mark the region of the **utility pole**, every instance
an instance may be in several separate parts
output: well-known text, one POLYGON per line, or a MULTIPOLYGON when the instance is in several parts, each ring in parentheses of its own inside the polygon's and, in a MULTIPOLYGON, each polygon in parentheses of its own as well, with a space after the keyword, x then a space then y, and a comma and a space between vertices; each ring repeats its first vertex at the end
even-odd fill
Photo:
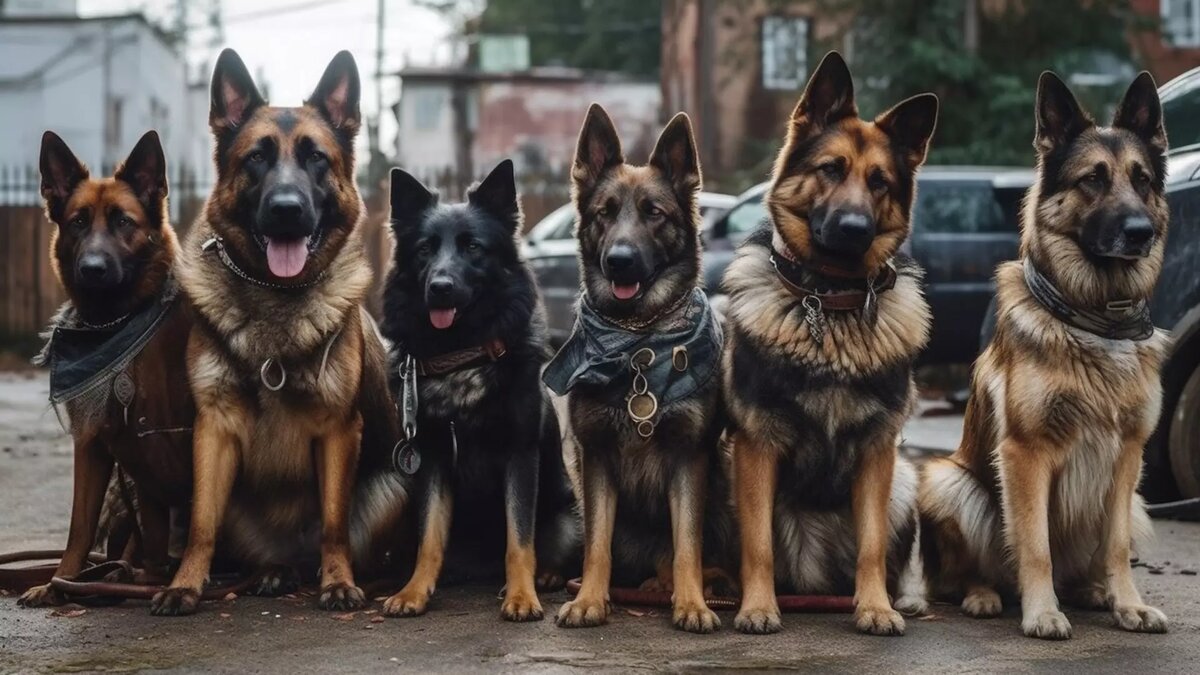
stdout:
POLYGON ((115 163, 114 148, 121 139, 113 138, 116 134, 112 94, 112 69, 111 58, 112 52, 111 25, 106 18, 103 22, 102 60, 102 101, 103 139, 101 155, 101 172, 107 174, 115 163))
POLYGON ((385 153, 383 147, 381 130, 384 112, 383 94, 385 50, 386 0, 377 0, 376 31, 376 61, 375 84, 376 103, 373 123, 368 120, 368 129, 370 158, 368 172, 372 188, 383 179, 386 169, 385 153))
POLYGON ((964 13, 964 47, 969 54, 974 54, 978 53, 979 47, 979 19, 978 0, 965 0, 964 13))

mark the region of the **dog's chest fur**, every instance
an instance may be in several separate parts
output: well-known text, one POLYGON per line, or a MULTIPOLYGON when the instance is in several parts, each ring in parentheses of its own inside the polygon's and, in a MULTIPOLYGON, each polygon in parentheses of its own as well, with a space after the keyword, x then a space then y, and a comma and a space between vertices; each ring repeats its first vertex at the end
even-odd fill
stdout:
POLYGON ((849 499, 851 481, 862 451, 882 443, 893 443, 916 398, 910 366, 927 339, 930 313, 920 289, 921 272, 912 262, 901 263, 895 288, 879 295, 878 318, 872 327, 861 321, 858 312, 825 312, 826 334, 823 344, 812 339, 801 303, 778 278, 766 246, 744 244, 725 276, 725 287, 730 295, 723 373, 726 398, 737 427, 781 453, 779 500, 794 499, 811 506, 838 506, 849 499))

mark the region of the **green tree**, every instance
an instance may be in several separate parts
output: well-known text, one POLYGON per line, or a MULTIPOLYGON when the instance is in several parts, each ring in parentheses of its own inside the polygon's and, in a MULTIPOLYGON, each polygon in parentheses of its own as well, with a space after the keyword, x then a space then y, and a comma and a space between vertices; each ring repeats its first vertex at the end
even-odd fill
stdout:
POLYGON ((479 22, 479 31, 485 33, 529 35, 531 64, 535 66, 561 66, 621 72, 639 76, 658 77, 661 43, 661 2, 651 0, 488 0, 479 22))
POLYGON ((1007 3, 1007 9, 991 13, 978 9, 979 0, 824 0, 827 10, 855 15, 853 64, 864 113, 872 114, 905 97, 931 89, 942 98, 938 129, 930 159, 931 163, 1030 164, 1035 88, 1040 71, 1051 69, 1066 77, 1082 74, 1101 76, 1087 78, 1088 84, 1072 84, 1081 101, 1101 119, 1107 115, 1135 72, 1128 38, 1130 31, 1148 27, 1131 11, 1129 0, 1043 0, 1007 3), (977 37, 971 39, 967 19, 971 2, 977 3, 977 37))

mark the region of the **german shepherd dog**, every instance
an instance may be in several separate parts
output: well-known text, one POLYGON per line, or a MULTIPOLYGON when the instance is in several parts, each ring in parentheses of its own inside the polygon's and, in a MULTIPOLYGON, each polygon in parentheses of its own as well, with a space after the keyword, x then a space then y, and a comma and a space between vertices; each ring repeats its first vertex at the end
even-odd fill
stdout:
MULTIPOLYGON (((191 482, 191 427, 195 409, 185 380, 167 375, 184 364, 184 346, 191 323, 187 309, 173 298, 175 291, 171 277, 178 245, 167 215, 167 179, 165 157, 156 131, 147 132, 111 178, 93 178, 58 135, 48 131, 43 136, 41 155, 41 190, 49 219, 56 226, 51 241, 51 264, 70 301, 57 317, 45 357, 54 372, 63 368, 56 354, 67 333, 83 336, 97 350, 87 349, 88 358, 109 346, 132 326, 135 339, 144 334, 135 324, 146 325, 150 338, 119 370, 82 395, 65 400, 75 452, 74 490, 68 544, 55 576, 72 577, 80 572, 96 538, 100 513, 116 459, 134 482, 139 506, 142 561, 148 570, 166 575, 170 508, 187 506, 191 482), (118 378, 130 384, 126 400, 111 394, 118 378), (147 316, 157 325, 156 329, 140 320, 147 316)), ((23 607, 56 604, 63 600, 47 585, 29 589, 18 601, 23 607)))
POLYGON ((577 549, 580 529, 563 463, 559 426, 539 374, 548 356, 544 311, 531 273, 518 251, 522 220, 511 161, 505 160, 468 192, 466 204, 439 205, 437 196, 401 169, 392 169, 391 191, 392 225, 396 241, 393 266, 385 288, 384 334, 392 343, 392 386, 399 400, 413 403, 405 412, 406 443, 396 460, 418 476, 421 540, 414 575, 405 587, 385 602, 384 613, 395 617, 424 614, 448 552, 450 572, 461 578, 477 574, 494 577, 503 559, 506 587, 500 615, 510 621, 540 620, 543 615, 534 580, 561 585, 565 566, 577 549))
MULTIPOLYGON (((194 612, 220 534, 236 558, 265 566, 305 560, 320 550, 320 608, 346 610, 364 605, 352 571, 352 553, 363 565, 371 539, 397 529, 407 498, 407 479, 390 470, 390 450, 397 437, 394 407, 386 383, 386 351, 361 305, 371 281, 358 227, 364 208, 355 185, 353 142, 360 125, 358 71, 348 51, 335 55, 310 98, 300 108, 268 107, 236 52, 227 49, 219 56, 213 76, 210 124, 214 135, 217 184, 183 251, 180 276, 198 315, 187 346, 187 369, 197 408, 194 436, 194 494, 188 545, 172 585, 152 600, 152 613, 168 615, 194 612)), ((267 583, 263 590, 281 592, 280 583, 267 583)))
POLYGON ((1059 78, 1047 71, 1039 80, 1036 113, 1037 180, 1025 197, 1020 260, 1003 264, 997 269, 998 317, 993 341, 976 362, 961 445, 952 457, 930 462, 924 469, 920 494, 925 560, 936 593, 961 597, 963 612, 976 617, 996 616, 1001 610, 1000 591, 1020 591, 1024 635, 1049 639, 1070 638, 1071 624, 1059 609, 1056 587, 1081 607, 1111 610, 1118 626, 1129 631, 1165 632, 1167 617, 1141 600, 1130 570, 1131 547, 1146 543, 1153 531, 1137 488, 1145 442, 1157 424, 1161 403, 1159 370, 1168 346, 1168 334, 1154 329, 1146 308, 1161 268, 1168 221, 1165 183, 1167 140, 1154 79, 1143 71, 1130 86, 1109 127, 1098 127, 1059 78))
POLYGON ((575 334, 550 364, 545 380, 559 393, 566 393, 573 442, 567 445, 568 464, 583 507, 585 548, 582 588, 575 599, 561 606, 556 623, 567 628, 604 624, 610 611, 608 588, 613 577, 623 585, 651 579, 673 588, 673 624, 690 632, 709 633, 719 629, 720 619, 704 604, 702 574, 702 539, 719 552, 731 526, 718 458, 719 333, 704 295, 698 290, 700 236, 697 197, 701 184, 701 170, 689 119, 682 113, 675 116, 662 132, 646 166, 626 163, 618 135, 606 111, 593 103, 582 126, 572 171, 573 197, 577 209, 582 295, 575 334), (561 368, 581 382, 573 388, 550 374, 561 368), (637 410, 647 391, 659 401, 651 409, 637 410), (611 365, 609 374, 593 379, 588 370, 599 363, 598 372, 611 365), (611 339, 633 345, 605 350, 602 344, 611 339), (686 344, 670 338, 674 335, 697 337, 686 344), (705 534, 706 506, 726 518, 709 515, 705 534), (669 391, 684 383, 676 397, 669 391))
POLYGON ((840 55, 832 51, 817 67, 793 113, 767 196, 770 226, 751 236, 739 249, 723 280, 729 299, 723 367, 724 392, 733 422, 733 485, 742 544, 741 571, 744 598, 734 626, 746 633, 773 633, 781 628, 775 586, 797 593, 855 593, 857 630, 878 635, 902 635, 906 623, 888 599, 914 541, 916 470, 897 456, 898 436, 916 398, 911 364, 927 341, 930 313, 921 291, 922 270, 896 251, 908 233, 917 171, 924 160, 936 122, 939 101, 930 93, 909 98, 869 122, 858 117, 850 72, 840 55))

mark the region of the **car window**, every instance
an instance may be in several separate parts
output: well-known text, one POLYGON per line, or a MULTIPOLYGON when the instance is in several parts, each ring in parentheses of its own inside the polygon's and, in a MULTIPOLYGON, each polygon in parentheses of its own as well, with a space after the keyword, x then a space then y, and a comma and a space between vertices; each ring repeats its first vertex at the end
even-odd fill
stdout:
POLYGON ((997 200, 990 182, 978 181, 929 181, 920 183, 912 219, 914 232, 959 234, 976 233, 990 233, 1012 231, 1015 225, 1006 222, 1003 210, 997 200))
POLYGON ((740 240, 758 228, 767 216, 767 211, 762 199, 762 194, 748 198, 737 205, 726 214, 727 236, 734 240, 740 240))
POLYGON ((700 210, 703 230, 707 232, 727 211, 725 207, 707 206, 701 205, 700 210))
POLYGON ((1180 148, 1200 144, 1200 107, 1200 86, 1195 86, 1196 79, 1191 79, 1187 87, 1180 90, 1172 89, 1171 93, 1162 100, 1164 123, 1170 134, 1170 143, 1173 148, 1180 148))
POLYGON ((530 237, 534 241, 543 241, 569 239, 573 237, 575 211, 573 205, 567 204, 555 210, 536 225, 530 237))

